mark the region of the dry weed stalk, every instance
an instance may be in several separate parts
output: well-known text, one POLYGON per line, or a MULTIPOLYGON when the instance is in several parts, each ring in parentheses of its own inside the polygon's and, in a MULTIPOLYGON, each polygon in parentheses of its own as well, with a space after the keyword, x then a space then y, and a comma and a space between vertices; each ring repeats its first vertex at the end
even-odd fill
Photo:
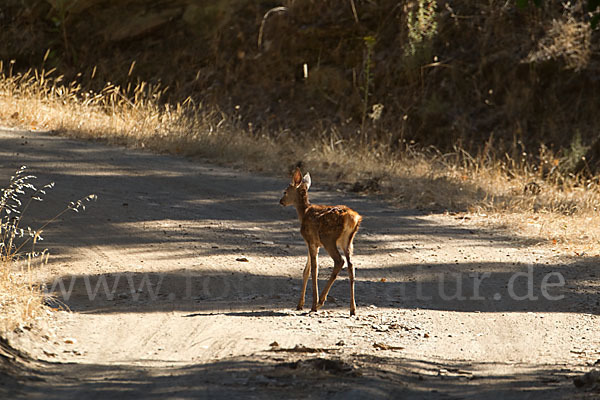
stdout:
POLYGON ((36 250, 37 243, 43 240, 42 233, 47 226, 68 211, 78 212, 85 209, 85 202, 97 199, 93 194, 71 203, 63 210, 37 229, 33 229, 29 226, 22 227, 22 218, 33 201, 42 201, 47 190, 53 187, 54 183, 47 184, 38 189, 32 184, 36 177, 26 173, 26 167, 22 166, 12 177, 7 187, 1 190, 0 203, 0 333, 13 329, 18 325, 26 323, 40 313, 43 302, 43 293, 40 287, 33 283, 32 274, 32 264, 46 265, 48 258, 47 248, 41 251, 36 250), (27 247, 30 251, 23 251, 27 247), (19 264, 21 268, 14 268, 19 264))

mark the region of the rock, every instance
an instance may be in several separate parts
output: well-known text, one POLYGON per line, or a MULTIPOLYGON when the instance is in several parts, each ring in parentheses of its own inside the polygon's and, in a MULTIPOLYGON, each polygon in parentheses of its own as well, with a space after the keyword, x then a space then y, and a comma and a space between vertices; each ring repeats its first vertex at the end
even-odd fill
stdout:
POLYGON ((372 327, 376 332, 385 332, 389 331, 389 329, 388 325, 379 325, 373 324, 372 327))
POLYGON ((401 350, 405 348, 401 346, 395 346, 389 345, 385 343, 381 342, 375 342, 373 345, 374 348, 381 350, 401 350))
POLYGON ((264 240, 257 240, 253 242, 256 244, 271 245, 272 245, 276 244, 272 241, 264 240))
POLYGON ((53 352, 45 350, 43 350, 43 353, 48 357, 57 357, 57 354, 53 352))

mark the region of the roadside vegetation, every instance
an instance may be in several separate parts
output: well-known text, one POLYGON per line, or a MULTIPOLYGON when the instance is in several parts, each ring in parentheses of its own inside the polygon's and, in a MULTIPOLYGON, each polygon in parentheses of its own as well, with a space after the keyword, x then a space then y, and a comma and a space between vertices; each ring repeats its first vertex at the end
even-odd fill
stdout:
POLYGON ((1 190, 0 207, 0 304, 2 311, 0 315, 0 333, 14 329, 20 325, 25 324, 39 315, 42 309, 43 298, 42 291, 34 285, 31 276, 32 263, 38 263, 43 264, 47 259, 47 251, 36 252, 36 244, 41 238, 41 230, 35 231, 30 228, 21 226, 23 212, 27 209, 32 201, 39 201, 47 189, 51 188, 53 184, 48 184, 38 190, 33 185, 34 177, 26 173, 26 168, 21 166, 11 178, 7 186, 1 190), (24 248, 31 250, 26 252, 24 248))
POLYGON ((45 228, 68 211, 78 212, 85 209, 85 202, 95 200, 96 195, 90 195, 70 204, 62 211, 35 229, 24 224, 23 218, 27 211, 34 203, 42 201, 48 190, 52 189, 55 183, 49 183, 37 188, 35 184, 36 177, 27 173, 26 167, 22 166, 11 177, 6 187, 0 190, 0 311, 0 337, 5 332, 28 325, 31 321, 40 316, 43 311, 42 305, 50 300, 46 296, 42 288, 32 279, 32 269, 42 267, 47 263, 49 254, 47 249, 40 249, 40 243, 43 239, 42 234, 45 228))

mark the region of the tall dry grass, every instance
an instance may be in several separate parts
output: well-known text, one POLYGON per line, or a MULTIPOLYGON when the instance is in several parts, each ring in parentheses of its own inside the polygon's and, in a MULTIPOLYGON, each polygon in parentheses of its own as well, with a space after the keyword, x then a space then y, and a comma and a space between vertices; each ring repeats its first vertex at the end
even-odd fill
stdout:
POLYGON ((232 129, 236 127, 236 116, 223 113, 218 108, 208 109, 202 104, 196 104, 190 99, 174 105, 162 102, 164 88, 142 82, 129 84, 124 87, 108 83, 98 92, 86 90, 77 82, 63 82, 63 76, 54 76, 54 70, 30 70, 24 73, 12 74, 12 64, 0 63, 0 120, 7 124, 34 130, 54 131, 65 135, 97 140, 184 155, 215 155, 227 161, 239 160, 238 154, 243 152, 243 158, 263 159, 263 150, 274 151, 275 146, 268 140, 245 135, 231 135, 232 129))
POLYGON ((374 143, 353 142, 333 129, 325 132, 317 139, 309 135, 293 134, 288 131, 276 132, 252 131, 238 123, 237 115, 188 100, 174 105, 163 102, 162 88, 141 83, 120 87, 109 83, 99 92, 86 91, 77 83, 63 82, 62 77, 53 75, 53 71, 31 71, 13 75, 9 64, 0 68, 0 119, 2 123, 28 129, 54 131, 70 136, 103 141, 176 154, 205 157, 215 162, 238 165, 252 170, 265 171, 282 175, 299 162, 320 180, 356 192, 374 192, 404 206, 439 212, 459 213, 464 223, 488 224, 510 230, 517 237, 527 237, 568 252, 598 254, 600 193, 598 182, 569 172, 574 162, 580 161, 582 149, 556 154, 544 147, 536 150, 537 157, 533 157, 517 143, 510 153, 498 154, 494 151, 495 145, 491 139, 478 154, 472 155, 459 148, 443 153, 433 148, 420 148, 406 142, 396 149, 374 143))
MULTIPOLYGON (((13 329, 19 324, 35 318, 40 312, 43 299, 41 291, 32 284, 31 275, 31 260, 38 258, 43 261, 46 251, 36 254, 34 247, 40 237, 38 232, 33 231, 28 227, 23 229, 20 225, 22 215, 21 211, 29 206, 29 200, 24 206, 22 198, 29 192, 33 191, 30 201, 40 198, 32 182, 33 176, 26 174, 23 166, 11 178, 6 188, 2 189, 0 199, 0 310, 0 332, 13 329), (30 252, 24 255, 22 251, 24 245, 30 240, 33 246, 30 252), (28 261, 23 263, 23 255, 28 261), (20 264, 20 268, 15 268, 15 264, 20 264)), ((47 187, 40 189, 42 195, 47 187)))
POLYGON ((9 181, 6 187, 0 190, 0 335, 21 325, 27 324, 41 314, 45 295, 41 287, 35 283, 32 277, 32 267, 42 267, 48 262, 48 249, 38 250, 38 243, 43 239, 41 235, 46 227, 62 215, 68 211, 79 211, 85 209, 85 202, 96 199, 96 195, 90 195, 69 204, 65 209, 38 228, 23 225, 22 220, 30 206, 35 202, 41 202, 49 189, 53 187, 54 183, 47 184, 39 188, 35 186, 35 176, 29 175, 24 166, 16 171, 9 181))

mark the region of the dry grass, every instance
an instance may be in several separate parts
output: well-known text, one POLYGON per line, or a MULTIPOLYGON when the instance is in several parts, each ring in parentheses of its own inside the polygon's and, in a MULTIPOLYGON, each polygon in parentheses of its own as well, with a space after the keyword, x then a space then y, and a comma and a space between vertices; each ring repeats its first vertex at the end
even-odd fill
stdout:
POLYGON ((52 77, 53 71, 29 71, 23 74, 11 74, 10 65, 3 69, 0 62, 0 118, 4 123, 29 129, 55 131, 66 135, 121 144, 184 155, 213 155, 230 162, 239 159, 239 153, 243 153, 243 158, 263 159, 263 150, 273 150, 274 145, 264 138, 256 138, 246 135, 229 135, 236 122, 235 116, 229 116, 216 109, 206 111, 202 104, 193 104, 191 100, 173 106, 160 103, 164 92, 161 87, 141 83, 123 88, 109 83, 99 92, 84 91, 78 83, 63 84, 62 76, 52 77))
POLYGON ((578 253, 597 254, 600 235, 600 218, 596 215, 600 202, 600 193, 597 183, 568 173, 567 164, 573 164, 573 155, 559 156, 542 147, 535 160, 522 151, 518 160, 506 154, 500 158, 492 151, 494 144, 489 142, 479 155, 473 156, 460 149, 444 154, 433 149, 416 149, 407 144, 400 150, 391 150, 386 146, 354 144, 332 130, 317 140, 301 138, 288 132, 272 133, 251 132, 238 126, 236 116, 187 101, 177 105, 161 104, 161 88, 140 84, 124 89, 109 84, 99 93, 85 92, 76 84, 67 84, 45 72, 12 75, 9 70, 0 74, 0 122, 28 129, 57 131, 66 135, 98 140, 176 154, 207 157, 214 162, 239 165, 252 170, 265 171, 283 175, 299 162, 320 180, 361 192, 376 192, 401 205, 439 212, 459 212, 470 223, 487 224, 508 229, 518 236, 533 237, 546 244, 578 253))
POLYGON ((530 52, 527 58, 527 62, 537 62, 551 60, 563 60, 565 64, 566 68, 578 71, 585 69, 589 63, 592 52, 591 46, 592 40, 592 29, 590 24, 586 22, 576 20, 573 16, 568 15, 559 20, 553 19, 545 37, 540 40, 536 50, 530 52))
POLYGON ((38 191, 32 184, 33 176, 25 174, 25 167, 21 167, 11 178, 7 187, 1 190, 0 201, 0 307, 0 333, 10 330, 36 317, 41 309, 43 298, 42 292, 32 284, 31 273, 31 261, 37 259, 44 261, 46 251, 36 255, 35 244, 39 237, 39 232, 33 231, 30 227, 22 228, 20 224, 23 212, 34 199, 40 199, 39 195, 44 193, 46 186, 38 191), (31 252, 25 254, 21 251, 28 242, 32 243, 31 252), (29 191, 30 201, 22 201, 29 191), (23 263, 23 256, 28 262, 23 263), (18 263, 21 268, 15 268, 18 263))
POLYGON ((76 211, 84 210, 86 201, 95 200, 96 195, 89 195, 75 202, 71 202, 66 208, 40 227, 33 230, 30 226, 23 226, 22 220, 29 207, 35 202, 42 201, 47 191, 53 187, 55 183, 49 183, 37 189, 34 185, 36 177, 26 173, 26 167, 22 166, 11 178, 7 186, 0 191, 0 335, 21 325, 28 323, 41 313, 44 296, 43 290, 34 281, 32 277, 32 267, 42 267, 47 263, 48 257, 47 249, 40 251, 36 248, 37 243, 42 239, 41 234, 47 226, 69 210, 76 211))
POLYGON ((554 159, 557 169, 550 177, 543 168, 526 164, 520 165, 504 160, 490 160, 480 156, 475 158, 461 151, 445 154, 432 151, 411 151, 399 158, 393 155, 375 152, 369 153, 355 167, 382 177, 380 186, 390 199, 400 205, 456 215, 465 224, 483 225, 506 231, 517 239, 534 240, 539 246, 548 246, 565 255, 600 255, 600 217, 597 211, 600 207, 600 191, 596 182, 581 177, 557 172, 562 160, 554 159))
POLYGON ((37 287, 31 284, 30 275, 25 271, 16 272, 11 270, 14 268, 13 263, 1 262, 2 274, 0 278, 0 335, 4 332, 8 332, 33 320, 41 314, 43 301, 43 292, 37 287))

